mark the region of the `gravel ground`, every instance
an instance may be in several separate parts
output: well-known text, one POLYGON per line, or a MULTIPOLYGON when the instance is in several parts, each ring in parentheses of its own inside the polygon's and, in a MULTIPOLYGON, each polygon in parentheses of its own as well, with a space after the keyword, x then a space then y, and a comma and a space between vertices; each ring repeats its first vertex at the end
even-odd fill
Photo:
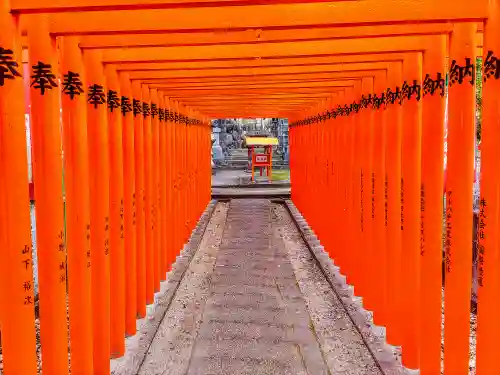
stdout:
POLYGON ((297 283, 292 264, 281 240, 275 237, 271 216, 273 204, 267 199, 231 200, 224 237, 217 259, 210 289, 211 293, 204 311, 202 324, 191 357, 188 375, 278 375, 328 375, 329 371, 323 358, 305 302, 297 283))
POLYGON ((187 369, 191 352, 201 323, 203 312, 208 295, 209 288, 217 253, 220 246, 228 207, 228 203, 219 203, 214 212, 199 248, 192 261, 180 285, 173 302, 166 314, 157 332, 146 357, 139 371, 139 375, 147 375, 160 374, 165 375, 184 374, 187 369))
POLYGON ((304 296, 308 310, 312 320, 312 324, 323 353, 323 357, 331 373, 341 375, 378 375, 382 374, 374 359, 366 347, 361 336, 354 327, 343 307, 313 259, 308 249, 304 243, 295 225, 292 221, 286 209, 281 205, 275 205, 273 209, 274 232, 275 238, 279 238, 290 257, 298 284, 304 296))
POLYGON ((172 305, 161 325, 140 371, 139 375, 194 374, 298 374, 381 375, 378 366, 324 277, 315 264, 284 207, 260 200, 242 202, 232 200, 222 241, 216 236, 220 248, 201 248, 172 305))
MULTIPOLYGON (((470 345, 469 358, 469 375, 476 375, 476 340, 477 318, 475 312, 470 312, 470 330, 469 341, 470 345)), ((442 306, 441 327, 442 331, 441 338, 441 374, 444 374, 444 303, 445 303, 444 294, 445 292, 443 287, 442 292, 442 306)), ((359 328, 361 326, 364 336, 367 332, 367 326, 371 321, 371 313, 365 311, 367 314, 366 325, 357 323, 359 328)), ((397 361, 400 363, 401 359, 401 355, 399 350, 396 347, 393 353, 397 361)), ((372 340, 368 335, 367 340, 371 346, 372 344, 372 340)), ((378 354, 378 350, 375 346, 371 349, 378 354)), ((389 375, 386 369, 383 370, 386 371, 386 375, 389 375)), ((330 259, 327 263, 332 263, 330 259)), ((351 313, 355 312, 350 309, 351 313)))

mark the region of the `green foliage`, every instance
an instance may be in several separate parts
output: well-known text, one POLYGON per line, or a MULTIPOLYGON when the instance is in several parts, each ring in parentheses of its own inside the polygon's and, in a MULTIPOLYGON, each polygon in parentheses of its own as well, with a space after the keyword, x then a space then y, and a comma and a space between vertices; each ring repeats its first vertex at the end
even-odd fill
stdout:
POLYGON ((482 86, 483 82, 482 71, 483 64, 482 63, 482 57, 477 57, 476 60, 476 86, 475 84, 476 90, 476 134, 478 145, 481 141, 482 119, 482 86))
POLYGON ((276 182, 281 181, 289 181, 290 179, 290 170, 286 169, 280 170, 274 170, 273 168, 272 176, 272 180, 276 182))

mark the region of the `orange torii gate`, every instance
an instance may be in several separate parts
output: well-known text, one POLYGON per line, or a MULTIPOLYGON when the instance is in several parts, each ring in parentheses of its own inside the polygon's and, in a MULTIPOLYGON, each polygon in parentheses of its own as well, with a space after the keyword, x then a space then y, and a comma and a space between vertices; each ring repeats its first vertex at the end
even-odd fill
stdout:
POLYGON ((446 220, 445 375, 467 374, 471 276, 472 179, 475 125, 474 57, 484 55, 483 128, 480 227, 477 374, 496 373, 495 344, 499 329, 495 313, 498 302, 498 209, 499 179, 496 167, 500 133, 498 105, 500 67, 497 62, 500 7, 496 0, 442 2, 374 0, 357 1, 243 0, 103 0, 98 3, 87 0, 0 0, 0 324, 5 374, 36 374, 32 270, 21 58, 21 50, 27 47, 30 70, 31 125, 36 197, 43 371, 50 374, 69 374, 65 300, 69 297, 72 374, 109 374, 109 359, 123 355, 125 335, 134 335, 136 317, 145 317, 146 308, 210 198, 210 141, 208 119, 224 117, 287 117, 292 120, 291 139, 292 197, 368 309, 374 312, 375 323, 386 327, 388 343, 402 347, 404 366, 432 375, 440 372, 442 224, 446 220), (445 214, 443 218, 443 136, 447 95, 448 105, 448 171, 445 214), (62 207, 66 201, 66 230, 62 207))

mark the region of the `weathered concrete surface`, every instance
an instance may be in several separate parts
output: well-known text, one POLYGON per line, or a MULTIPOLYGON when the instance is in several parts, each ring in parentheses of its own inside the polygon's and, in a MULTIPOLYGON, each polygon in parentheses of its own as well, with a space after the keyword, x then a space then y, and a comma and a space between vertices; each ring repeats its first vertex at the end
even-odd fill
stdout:
POLYGON ((312 260, 297 254, 298 246, 304 246, 297 234, 283 235, 284 224, 275 219, 277 205, 266 199, 239 199, 230 202, 220 246, 210 251, 213 268, 210 273, 210 262, 200 269, 206 282, 192 284, 188 301, 180 293, 172 305, 177 312, 168 313, 158 332, 139 374, 226 375, 330 375, 335 374, 380 375, 378 368, 338 302, 324 279, 309 274, 310 269, 302 264, 312 260), (185 307, 178 309, 178 299, 185 307))
MULTIPOLYGON (((374 357, 367 348, 362 337, 351 320, 341 301, 332 289, 302 238, 285 207, 281 205, 275 205, 273 215, 275 236, 280 238, 283 245, 290 257, 300 289, 306 301, 325 358, 332 373, 340 375, 355 374, 381 374, 381 371, 374 357)), ((330 258, 321 250, 324 256, 317 254, 321 263, 321 258, 331 263, 330 258)))
POLYGON ((292 267, 286 253, 273 243, 270 215, 272 204, 267 200, 232 200, 223 240, 217 259, 211 287, 211 295, 205 308, 203 323, 192 356, 188 375, 229 374, 328 374, 328 370, 322 358, 318 343, 310 327, 310 317, 296 282, 292 267))
POLYGON ((313 312, 309 304, 311 313, 321 318, 331 313, 332 319, 326 319, 325 323, 329 326, 321 336, 326 340, 324 347, 328 351, 329 341, 334 340, 340 335, 336 332, 335 324, 342 329, 343 324, 351 328, 345 332, 352 338, 343 340, 342 346, 337 345, 335 360, 342 358, 339 364, 341 371, 334 372, 340 374, 359 374, 363 372, 352 372, 363 362, 370 367, 370 361, 364 361, 356 358, 357 354, 356 346, 361 347, 361 352, 367 353, 367 347, 371 349, 372 354, 384 375, 411 375, 416 372, 407 369, 402 366, 400 349, 386 344, 385 333, 385 328, 377 326, 373 323, 372 313, 363 308, 362 299, 355 296, 353 287, 347 284, 345 278, 321 245, 311 229, 291 201, 287 201, 286 204, 290 210, 311 249, 307 249, 304 241, 298 238, 297 226, 289 221, 290 215, 284 213, 284 206, 279 211, 287 218, 278 220, 276 228, 281 228, 282 235, 292 258, 292 262, 297 265, 296 274, 304 294, 309 299, 314 299, 319 296, 321 303, 312 305, 317 307, 317 313, 313 312), (355 360, 358 366, 349 366, 345 373, 346 364, 355 360), (337 295, 333 296, 331 286, 326 286, 325 281, 333 286, 337 295), (312 253, 318 262, 312 261, 312 253), (348 355, 341 357, 340 352, 348 355), (361 345, 360 340, 365 342, 361 345), (320 311, 325 308, 324 313, 320 311))

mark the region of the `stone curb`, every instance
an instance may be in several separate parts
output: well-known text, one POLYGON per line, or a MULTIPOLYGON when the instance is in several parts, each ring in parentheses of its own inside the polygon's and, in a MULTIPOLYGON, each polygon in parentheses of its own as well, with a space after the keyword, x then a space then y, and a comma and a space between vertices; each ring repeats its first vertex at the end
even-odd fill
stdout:
POLYGON ((190 239, 184 246, 173 265, 171 271, 167 273, 167 280, 161 283, 161 291, 155 294, 155 300, 154 304, 147 306, 147 315, 142 326, 138 329, 134 339, 138 339, 138 344, 132 349, 125 354, 127 364, 111 371, 111 375, 136 375, 139 371, 163 319, 175 296, 177 290, 190 263, 197 251, 218 202, 212 199, 201 216, 196 227, 192 232, 190 239))
POLYGON ((406 369, 397 358, 400 357, 400 348, 392 346, 386 343, 385 334, 385 327, 376 326, 373 322, 372 317, 372 312, 365 310, 362 303, 362 298, 355 296, 353 286, 347 284, 345 276, 341 274, 340 268, 336 266, 306 221, 290 199, 284 202, 297 225, 299 230, 306 240, 308 246, 318 260, 319 266, 326 276, 328 280, 335 288, 336 293, 340 298, 357 328, 363 337, 378 364, 385 375, 415 375, 420 372, 406 369))

